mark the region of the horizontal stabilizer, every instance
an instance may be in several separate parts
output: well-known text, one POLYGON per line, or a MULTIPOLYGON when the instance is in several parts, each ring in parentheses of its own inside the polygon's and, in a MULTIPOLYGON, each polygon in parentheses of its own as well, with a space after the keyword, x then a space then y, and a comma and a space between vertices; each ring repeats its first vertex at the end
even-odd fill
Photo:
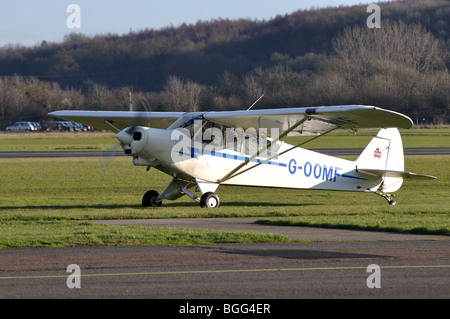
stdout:
POLYGON ((372 175, 382 177, 388 177, 405 178, 403 179, 410 178, 431 179, 436 179, 438 178, 433 176, 427 175, 417 174, 409 172, 399 171, 388 170, 372 169, 359 169, 358 167, 358 172, 366 173, 372 175))

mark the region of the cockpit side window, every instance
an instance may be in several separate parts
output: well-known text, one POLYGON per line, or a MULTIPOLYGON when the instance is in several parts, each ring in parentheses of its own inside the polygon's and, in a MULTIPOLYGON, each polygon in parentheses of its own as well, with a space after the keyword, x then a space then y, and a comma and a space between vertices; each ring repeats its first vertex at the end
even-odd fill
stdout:
MULTIPOLYGON (((228 126, 206 120, 203 115, 205 113, 186 113, 169 127, 169 129, 175 129, 180 128, 188 131, 192 142, 199 143, 205 146, 207 145, 211 149, 217 151, 222 149, 226 149, 238 152, 244 155, 252 155, 265 146, 270 142, 265 137, 256 135, 256 130, 247 129, 245 132, 243 129, 227 127, 228 126)), ((272 145, 269 150, 264 151, 260 156, 262 157, 271 156, 277 145, 272 145)))

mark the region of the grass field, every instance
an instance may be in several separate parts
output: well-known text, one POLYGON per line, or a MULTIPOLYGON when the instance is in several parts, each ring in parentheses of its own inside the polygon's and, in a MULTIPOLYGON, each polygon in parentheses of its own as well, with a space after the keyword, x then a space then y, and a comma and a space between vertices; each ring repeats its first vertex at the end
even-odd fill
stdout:
POLYGON ((46 132, 12 133, 0 132, 0 151, 8 152, 31 151, 101 151, 106 150, 116 143, 118 141, 114 138, 114 134, 109 132, 46 132))
MULTIPOLYGON (((0 159, 0 247, 146 244, 192 244, 226 242, 245 242, 288 241, 286 237, 279 235, 233 232, 225 232, 185 229, 156 228, 133 226, 112 226, 89 223, 95 219, 229 217, 260 216, 262 222, 267 222, 267 217, 278 217, 275 222, 283 224, 366 229, 375 230, 450 235, 450 156, 407 156, 405 162, 406 170, 437 176, 438 180, 406 180, 396 196, 397 206, 389 206, 384 199, 372 194, 220 186, 217 191, 222 203, 220 208, 214 210, 200 209, 199 205, 186 196, 176 201, 165 201, 162 207, 154 209, 141 207, 141 196, 149 189, 162 190, 172 178, 152 169, 147 173, 143 167, 133 167, 130 158, 116 157, 105 171, 99 158, 12 159, 0 159)), ((426 139, 435 146, 449 141, 447 135, 429 134, 426 139)), ((48 148, 70 142, 67 137, 55 137, 57 142, 48 142, 48 148)), ((95 145, 98 141, 91 141, 85 145, 95 145)), ((88 138, 109 138, 94 135, 88 138)))

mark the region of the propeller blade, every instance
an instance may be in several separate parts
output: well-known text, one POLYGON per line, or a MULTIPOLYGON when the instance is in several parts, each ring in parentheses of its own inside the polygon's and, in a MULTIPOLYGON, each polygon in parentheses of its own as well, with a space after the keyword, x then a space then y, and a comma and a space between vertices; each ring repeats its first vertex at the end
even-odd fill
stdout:
POLYGON ((112 146, 105 151, 102 152, 100 158, 100 165, 102 169, 102 173, 104 174, 110 165, 117 153, 121 147, 121 142, 117 142, 112 146))
MULTIPOLYGON (((120 148, 124 149, 124 146, 129 146, 133 141, 133 136, 136 129, 142 121, 141 117, 136 116, 133 120, 130 126, 121 131, 116 134, 116 137, 119 141, 111 147, 106 151, 102 152, 100 159, 100 164, 102 168, 103 174, 107 170, 114 158, 116 153, 118 152, 120 148)), ((146 95, 141 102, 142 107, 143 107, 146 113, 150 112, 151 108, 146 95)), ((148 117, 147 125, 150 127, 150 117, 148 117)))

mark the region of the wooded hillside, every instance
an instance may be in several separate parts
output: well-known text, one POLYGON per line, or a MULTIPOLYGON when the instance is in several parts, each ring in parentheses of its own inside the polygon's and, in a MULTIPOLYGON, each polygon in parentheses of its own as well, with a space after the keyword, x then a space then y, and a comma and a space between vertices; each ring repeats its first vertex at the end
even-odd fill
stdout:
POLYGON ((415 119, 420 117, 431 123, 450 123, 449 29, 450 2, 444 0, 408 1, 381 3, 381 29, 367 27, 367 6, 342 7, 299 11, 267 21, 239 20, 233 21, 220 19, 158 30, 141 30, 122 36, 112 34, 89 37, 72 33, 61 43, 49 43, 43 40, 41 45, 33 47, 8 46, 0 49, 0 120, 3 127, 17 120, 43 120, 49 111, 65 109, 128 110, 128 93, 132 92, 135 109, 148 109, 156 111, 184 111, 245 109, 264 93, 264 98, 257 104, 258 108, 320 105, 359 104, 375 105, 404 113, 415 119))

